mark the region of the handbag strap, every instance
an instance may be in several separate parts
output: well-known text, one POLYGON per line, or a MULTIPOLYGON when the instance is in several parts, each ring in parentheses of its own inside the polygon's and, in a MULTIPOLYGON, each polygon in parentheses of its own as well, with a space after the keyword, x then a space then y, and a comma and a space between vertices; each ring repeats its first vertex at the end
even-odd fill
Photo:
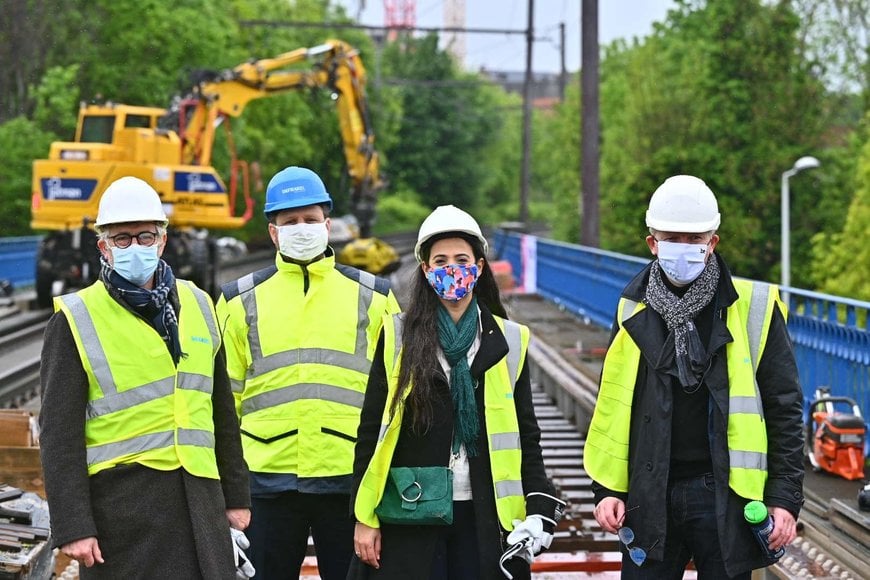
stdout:
POLYGON ((456 460, 459 457, 461 444, 454 436, 451 451, 451 455, 448 464, 447 469, 453 472, 453 466, 456 460))

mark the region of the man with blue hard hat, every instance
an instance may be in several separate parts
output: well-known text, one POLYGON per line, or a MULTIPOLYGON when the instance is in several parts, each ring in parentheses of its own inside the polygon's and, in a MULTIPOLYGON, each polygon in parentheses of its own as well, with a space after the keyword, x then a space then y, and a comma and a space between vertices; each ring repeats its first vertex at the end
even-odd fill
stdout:
POLYGON ((240 418, 244 454, 251 473, 252 516, 249 555, 260 579, 298 578, 307 547, 309 533, 313 536, 320 576, 325 580, 344 579, 353 554, 354 521, 348 516, 348 510, 355 441, 371 361, 384 316, 400 310, 387 281, 351 267, 336 264, 333 250, 328 245, 332 200, 319 176, 307 168, 289 167, 274 175, 267 187, 265 209, 270 237, 277 249, 275 264, 224 286, 216 309, 227 349, 227 364, 240 418))

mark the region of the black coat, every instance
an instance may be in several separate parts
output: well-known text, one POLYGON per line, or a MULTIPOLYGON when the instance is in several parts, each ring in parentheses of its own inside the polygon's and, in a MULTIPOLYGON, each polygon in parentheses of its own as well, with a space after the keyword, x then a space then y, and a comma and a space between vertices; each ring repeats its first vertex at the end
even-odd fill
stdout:
MULTIPOLYGON (((479 420, 482 430, 478 440, 478 456, 468 458, 480 556, 481 579, 504 579, 497 563, 505 548, 504 533, 497 518, 485 427, 484 406, 485 372, 501 360, 508 352, 507 342, 492 315, 481 305, 481 344, 471 364, 471 373, 477 384, 475 392, 479 420)), ((382 546, 380 569, 374 570, 355 558, 348 578, 378 578, 402 580, 426 580, 430 571, 438 528, 433 526, 400 526, 381 524, 382 546)), ((411 431, 411 413, 405 413, 391 466, 448 466, 453 430, 453 408, 447 377, 439 372, 437 384, 441 387, 434 403, 434 423, 426 435, 417 435, 411 431)), ((534 412, 529 376, 529 365, 527 360, 515 385, 514 398, 519 426, 522 452, 522 478, 524 493, 537 492, 556 495, 545 473, 540 446, 540 432, 534 412)), ((351 507, 352 511, 359 484, 373 454, 387 397, 387 383, 383 361, 384 349, 382 334, 373 360, 362 413, 355 455, 351 507)), ((527 498, 527 514, 539 513, 553 520, 553 505, 533 498, 527 498)), ((515 557, 512 561, 516 579, 530 576, 528 565, 515 557)))
MULTIPOLYGON (((53 546, 59 546, 81 538, 96 536, 105 562, 88 569, 81 567, 82 578, 176 578, 235 579, 235 572, 225 508, 250 508, 247 468, 243 459, 237 419, 222 347, 215 361, 214 391, 212 398, 216 456, 221 481, 193 476, 181 469, 165 472, 134 464, 115 467, 89 477, 86 463, 85 422, 88 399, 88 381, 76 348, 69 324, 64 314, 55 312, 47 325, 41 360, 42 405, 40 415, 42 465, 50 514, 53 546)), ((177 308, 177 294, 171 295, 177 308)))
MULTIPOLYGON (((634 392, 629 448, 629 490, 627 494, 615 493, 595 483, 596 503, 606 496, 618 496, 626 500, 628 506, 640 506, 627 514, 626 522, 636 533, 638 546, 654 546, 649 557, 660 560, 663 556, 666 530, 666 494, 670 464, 672 392, 670 376, 656 370, 656 362, 661 360, 668 332, 665 322, 656 311, 647 307, 624 322, 624 327, 641 351, 642 357, 634 392)), ((803 466, 802 393, 792 347, 784 319, 775 308, 765 348, 756 373, 767 427, 768 445, 768 476, 764 496, 766 505, 786 508, 797 518, 803 501, 802 487, 804 471, 803 466)), ((738 297, 725 262, 715 253, 719 261, 721 276, 714 303, 719 315, 714 315, 707 350, 712 361, 703 382, 711 398, 709 425, 710 451, 716 491, 715 499, 721 549, 728 574, 733 575, 768 565, 743 516, 743 509, 748 500, 739 497, 729 487, 729 455, 727 445, 727 423, 729 403, 729 389, 725 348, 733 339, 726 325, 726 310, 738 297)), ((651 269, 649 265, 624 288, 622 296, 633 301, 643 302, 651 269)))

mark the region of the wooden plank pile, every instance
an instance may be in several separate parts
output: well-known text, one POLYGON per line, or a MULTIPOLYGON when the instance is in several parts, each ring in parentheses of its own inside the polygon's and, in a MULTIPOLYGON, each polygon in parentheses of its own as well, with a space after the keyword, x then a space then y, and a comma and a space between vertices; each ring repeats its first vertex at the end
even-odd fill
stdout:
POLYGON ((37 495, 4 483, 0 483, 0 580, 41 580, 50 578, 54 568, 54 557, 48 543, 50 533, 47 503, 37 495))

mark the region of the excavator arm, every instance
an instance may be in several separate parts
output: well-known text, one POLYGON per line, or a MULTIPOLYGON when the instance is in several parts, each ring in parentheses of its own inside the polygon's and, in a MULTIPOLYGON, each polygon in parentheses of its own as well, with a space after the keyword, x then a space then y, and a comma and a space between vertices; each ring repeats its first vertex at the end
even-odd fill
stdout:
POLYGON ((217 127, 228 117, 239 117, 250 101, 291 91, 312 88, 331 90, 335 97, 344 153, 352 185, 351 200, 352 210, 359 220, 361 235, 368 236, 374 213, 376 193, 383 187, 365 93, 366 73, 357 50, 340 40, 331 40, 321 45, 287 52, 272 58, 250 61, 216 73, 199 83, 194 89, 195 103, 190 114, 181 114, 182 162, 191 165, 210 166, 217 127))

